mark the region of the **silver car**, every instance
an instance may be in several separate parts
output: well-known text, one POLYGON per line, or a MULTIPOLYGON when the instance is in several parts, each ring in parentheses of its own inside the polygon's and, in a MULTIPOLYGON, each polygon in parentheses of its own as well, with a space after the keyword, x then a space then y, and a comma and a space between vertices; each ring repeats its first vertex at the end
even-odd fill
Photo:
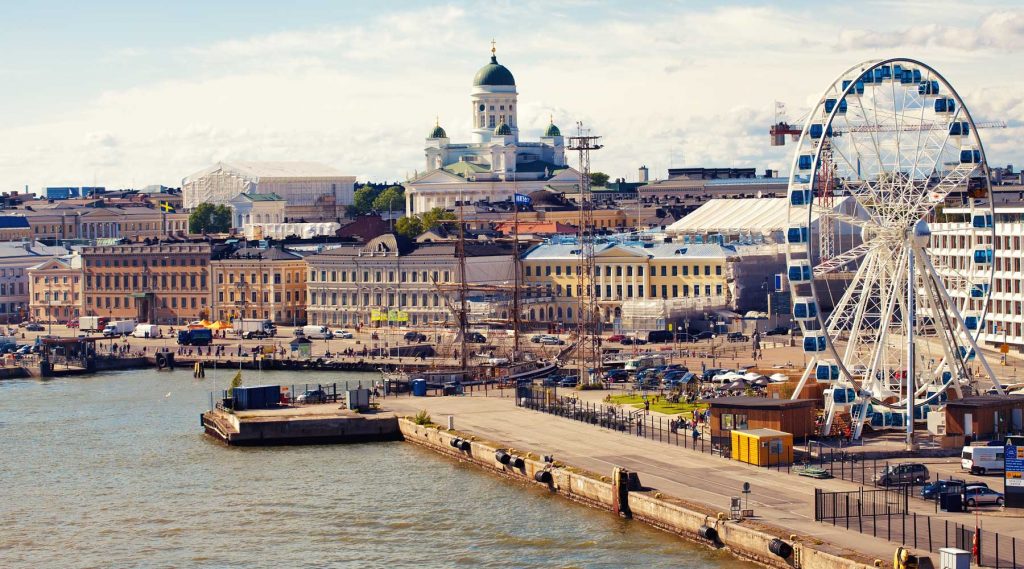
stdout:
POLYGON ((992 505, 1003 506, 1005 501, 1003 494, 999 492, 986 487, 974 486, 968 486, 964 493, 966 504, 971 507, 982 505, 992 505))

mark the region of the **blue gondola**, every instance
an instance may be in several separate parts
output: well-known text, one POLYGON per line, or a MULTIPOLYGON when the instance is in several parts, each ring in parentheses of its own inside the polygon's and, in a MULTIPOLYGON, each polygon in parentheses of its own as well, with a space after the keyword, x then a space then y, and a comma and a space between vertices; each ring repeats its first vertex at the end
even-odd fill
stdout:
POLYGON ((813 165, 813 155, 800 155, 798 161, 798 170, 810 170, 813 165))
POLYGON ((972 257, 973 261, 976 266, 985 266, 989 265, 993 262, 994 254, 993 249, 985 247, 979 247, 974 249, 972 257))
MULTIPOLYGON (((824 107, 826 113, 831 113, 833 109, 837 107, 837 99, 826 99, 824 107)), ((838 105, 837 114, 845 114, 848 109, 847 100, 843 99, 838 101, 838 105)))
POLYGON ((803 351, 809 353, 825 352, 827 346, 826 339, 823 335, 809 335, 804 337, 803 342, 803 351))
POLYGON ((882 66, 874 68, 874 81, 876 84, 888 80, 892 78, 892 68, 887 65, 882 66))
POLYGON ((960 346, 958 349, 961 360, 962 359, 970 361, 970 360, 974 360, 976 356, 974 348, 968 348, 964 346, 960 346))
POLYGON ((794 283, 807 283, 812 281, 812 268, 809 261, 803 260, 798 260, 788 267, 788 271, 787 272, 789 280, 794 283))
POLYGON ((842 83, 842 89, 845 93, 852 83, 853 87, 850 90, 851 93, 855 93, 858 95, 864 94, 864 89, 865 81, 859 80, 854 82, 849 80, 844 80, 842 83))
POLYGON ((969 313, 964 316, 964 323, 968 330, 976 331, 982 328, 983 324, 983 319, 980 314, 976 313, 969 313))
POLYGON ((954 99, 950 98, 939 98, 934 101, 934 109, 937 114, 953 114, 956 110, 956 104, 954 99))
POLYGON ((992 228, 994 225, 994 220, 992 214, 988 213, 974 213, 972 216, 972 228, 983 229, 992 228))
POLYGON ((927 419, 927 416, 931 409, 930 405, 924 404, 926 405, 916 405, 914 408, 914 420, 923 420, 927 419))
POLYGON ((950 136, 965 136, 970 134, 970 126, 968 122, 952 122, 949 127, 949 132, 950 136))
MULTIPOLYGON (((873 84, 874 82, 873 77, 873 73, 869 70, 864 72, 859 79, 863 84, 873 84)), ((845 85, 844 88, 845 90, 845 85)))
POLYGON ((912 70, 907 69, 902 71, 900 78, 900 84, 907 85, 916 83, 914 79, 912 70))
POLYGON ((930 95, 932 96, 939 95, 940 91, 939 81, 931 80, 933 81, 925 81, 919 84, 918 91, 920 95, 930 95))
POLYGON ((834 381, 840 379, 840 373, 839 366, 832 362, 824 361, 826 362, 820 362, 816 364, 816 369, 815 376, 818 381, 834 381))
POLYGON ((889 426, 897 428, 904 427, 906 423, 905 418, 905 414, 900 412, 891 413, 889 426))
POLYGON ((990 288, 989 283, 976 283, 971 285, 970 294, 971 298, 979 299, 987 297, 990 288))
POLYGON ((922 79, 922 74, 920 69, 914 69, 912 70, 913 82, 916 83, 920 83, 922 79))
POLYGON ((830 124, 827 128, 821 124, 816 123, 811 125, 809 133, 812 139, 820 139, 823 134, 827 137, 833 137, 833 132, 830 124))
POLYGON ((813 199, 813 195, 811 189, 805 189, 795 188, 790 191, 790 201, 792 206, 803 206, 810 205, 813 199))
POLYGON ((967 148, 961 150, 960 155, 960 162, 963 164, 979 164, 981 161, 981 155, 980 150, 967 148))
POLYGON ((797 297, 793 302, 793 317, 797 320, 811 320, 817 318, 818 313, 816 301, 810 297, 797 297))
POLYGON ((901 79, 903 72, 903 66, 900 64, 892 64, 892 76, 894 80, 901 79))
POLYGON ((807 243, 809 239, 809 229, 805 226, 794 226, 788 228, 786 233, 787 243, 794 244, 798 244, 807 243))
POLYGON ((856 399, 856 391, 851 388, 836 388, 831 390, 833 402, 837 404, 852 404, 856 399))

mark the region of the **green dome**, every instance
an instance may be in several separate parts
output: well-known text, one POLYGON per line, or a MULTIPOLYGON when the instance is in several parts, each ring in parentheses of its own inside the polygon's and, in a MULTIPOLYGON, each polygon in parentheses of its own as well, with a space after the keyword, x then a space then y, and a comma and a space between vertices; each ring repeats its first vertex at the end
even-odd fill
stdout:
POLYGON ((557 126, 552 123, 546 130, 543 137, 560 137, 561 135, 560 130, 557 126))
POLYGON ((512 135, 512 131, 508 124, 502 121, 494 131, 494 136, 505 136, 512 135))
POLYGON ((429 137, 430 139, 434 139, 447 138, 447 135, 444 129, 437 124, 432 131, 429 137))
POLYGON ((492 55, 490 63, 484 66, 475 74, 473 86, 515 86, 515 81, 511 72, 504 66, 497 63, 496 56, 492 55))

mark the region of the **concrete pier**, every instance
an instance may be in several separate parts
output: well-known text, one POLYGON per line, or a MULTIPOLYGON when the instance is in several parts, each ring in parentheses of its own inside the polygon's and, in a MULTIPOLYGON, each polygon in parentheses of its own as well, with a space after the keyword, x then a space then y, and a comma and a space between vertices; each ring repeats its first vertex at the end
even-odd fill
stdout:
POLYGON ((298 444, 325 444, 401 440, 396 415, 389 413, 375 413, 363 414, 341 409, 334 403, 280 409, 239 411, 231 412, 215 409, 202 414, 201 423, 206 433, 230 445, 241 446, 264 446, 298 444))

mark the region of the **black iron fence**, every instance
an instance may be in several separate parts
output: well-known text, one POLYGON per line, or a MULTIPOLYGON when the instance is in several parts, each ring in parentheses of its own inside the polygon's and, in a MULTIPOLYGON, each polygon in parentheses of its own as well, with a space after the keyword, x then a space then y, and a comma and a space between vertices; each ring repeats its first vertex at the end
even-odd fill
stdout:
MULTIPOLYGON (((910 486, 895 488, 831 492, 815 489, 814 508, 815 520, 888 540, 905 546, 937 553, 940 548, 953 547, 971 552, 975 563, 985 567, 1008 568, 1019 567, 1016 538, 964 524, 911 511, 909 507, 910 486)), ((1020 560, 1024 563, 1024 549, 1020 560)))

